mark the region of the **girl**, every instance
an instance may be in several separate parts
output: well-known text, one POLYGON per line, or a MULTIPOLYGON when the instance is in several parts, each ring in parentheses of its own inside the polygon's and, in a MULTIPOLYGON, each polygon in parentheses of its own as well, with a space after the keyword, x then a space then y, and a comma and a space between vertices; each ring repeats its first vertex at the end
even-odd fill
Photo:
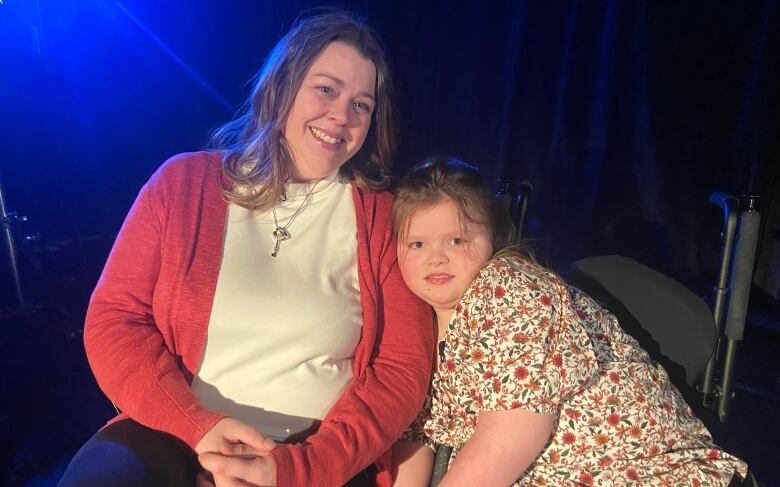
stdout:
POLYGON ((122 228, 90 303, 84 333, 87 355, 98 384, 123 413, 84 445, 74 458, 59 485, 194 486, 201 466, 211 474, 200 475, 198 485, 340 486, 363 471, 367 485, 391 483, 389 449, 423 404, 434 346, 429 309, 406 288, 399 273, 390 224, 391 195, 383 190, 393 148, 390 76, 376 33, 349 13, 330 11, 301 19, 276 45, 259 73, 244 114, 218 132, 217 151, 182 154, 165 163, 141 191, 122 228))
POLYGON ((616 318, 588 297, 524 255, 512 241, 511 222, 497 206, 476 169, 456 160, 436 159, 414 168, 398 187, 393 209, 393 224, 398 237, 399 261, 403 278, 412 291, 433 307, 437 318, 440 352, 426 406, 393 451, 399 464, 396 486, 424 486, 429 482, 434 445, 454 447, 448 471, 439 486, 574 485, 667 485, 726 486, 736 474, 745 475, 745 463, 715 447, 707 430, 693 414, 667 376, 617 323, 616 318))

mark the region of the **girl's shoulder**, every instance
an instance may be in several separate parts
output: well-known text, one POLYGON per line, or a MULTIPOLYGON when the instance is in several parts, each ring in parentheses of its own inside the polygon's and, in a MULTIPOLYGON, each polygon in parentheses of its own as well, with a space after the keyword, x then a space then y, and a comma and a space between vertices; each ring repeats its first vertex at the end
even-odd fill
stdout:
POLYGON ((552 295, 560 292, 567 285, 560 277, 552 271, 526 257, 518 256, 494 258, 487 263, 474 280, 472 287, 480 289, 501 287, 504 292, 529 292, 552 295))
POLYGON ((505 256, 491 259, 480 272, 477 277, 487 279, 504 278, 508 277, 541 284, 546 283, 553 285, 560 285, 563 281, 559 276, 549 269, 527 257, 519 256, 505 256))

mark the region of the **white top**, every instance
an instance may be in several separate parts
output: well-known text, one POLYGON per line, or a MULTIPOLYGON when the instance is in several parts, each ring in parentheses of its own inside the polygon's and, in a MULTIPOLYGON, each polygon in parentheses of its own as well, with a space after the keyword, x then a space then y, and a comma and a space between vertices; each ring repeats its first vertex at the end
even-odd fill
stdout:
MULTIPOLYGON (((209 325, 203 361, 191 386, 205 407, 219 411, 255 427, 267 436, 282 440, 308 429, 323 418, 351 380, 354 352, 361 334, 362 318, 357 271, 357 240, 354 204, 350 184, 340 181, 337 172, 316 184, 311 196, 288 229, 291 238, 281 243, 277 258, 269 256, 276 241, 272 234, 275 228, 273 212, 255 213, 233 204, 229 206, 222 260, 209 325)), ((286 189, 287 201, 280 202, 276 209, 278 224, 284 227, 303 202, 312 184, 287 184, 286 189)))

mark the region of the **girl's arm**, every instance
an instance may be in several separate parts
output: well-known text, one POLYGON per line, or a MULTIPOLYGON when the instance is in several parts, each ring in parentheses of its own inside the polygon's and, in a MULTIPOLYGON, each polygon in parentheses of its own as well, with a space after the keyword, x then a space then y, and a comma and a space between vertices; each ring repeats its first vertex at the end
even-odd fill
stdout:
POLYGON ((479 412, 475 433, 461 449, 439 487, 474 486, 510 486, 529 467, 542 451, 553 431, 555 416, 548 414, 542 414, 520 409, 498 411, 483 411, 479 412))
POLYGON ((428 485, 431 478, 433 466, 434 454, 433 450, 426 445, 414 442, 399 440, 393 445, 393 462, 395 470, 393 487, 424 487, 428 485))

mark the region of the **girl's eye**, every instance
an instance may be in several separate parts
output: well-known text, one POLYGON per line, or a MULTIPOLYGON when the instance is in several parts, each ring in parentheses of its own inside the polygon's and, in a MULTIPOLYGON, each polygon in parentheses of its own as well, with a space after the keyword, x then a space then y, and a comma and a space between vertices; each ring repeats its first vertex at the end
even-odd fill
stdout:
POLYGON ((353 105, 355 107, 356 111, 363 113, 370 113, 372 112, 372 108, 369 104, 362 102, 354 102, 353 105))
POLYGON ((450 240, 451 244, 457 246, 461 245, 465 243, 465 240, 461 237, 456 237, 450 240))
POLYGON ((423 247, 423 246, 422 242, 416 241, 414 242, 410 242, 407 246, 411 249, 419 249, 423 247))

